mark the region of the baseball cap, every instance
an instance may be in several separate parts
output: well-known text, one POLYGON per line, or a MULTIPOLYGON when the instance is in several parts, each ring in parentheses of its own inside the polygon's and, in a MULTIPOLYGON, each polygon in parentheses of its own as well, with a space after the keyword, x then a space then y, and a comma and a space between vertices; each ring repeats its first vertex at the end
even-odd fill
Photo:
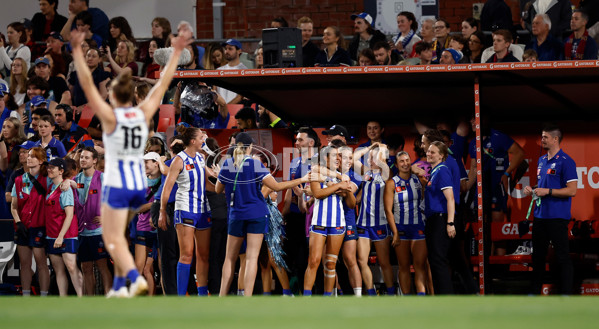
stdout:
POLYGON ((452 56, 456 65, 462 59, 463 55, 461 51, 450 48, 447 48, 443 51, 449 51, 452 56))
POLYGON ((363 12, 362 13, 356 14, 351 15, 351 19, 354 20, 357 18, 361 18, 363 19, 371 25, 372 25, 373 21, 373 20, 372 16, 367 13, 363 12))
POLYGON ((23 18, 21 21, 21 23, 23 23, 26 29, 32 29, 32 24, 31 20, 27 19, 28 18, 23 18))
POLYGON ((52 166, 57 167, 60 169, 65 170, 66 166, 66 163, 64 159, 60 158, 57 157, 52 159, 48 162, 47 163, 48 166, 52 166))
POLYGON ((59 35, 61 34, 55 31, 53 31, 45 36, 48 37, 46 38, 51 37, 55 39, 62 41, 60 42, 64 41, 61 35, 59 35))
POLYGON ((17 145, 16 144, 15 149, 21 148, 27 150, 29 150, 34 147, 36 143, 32 141, 26 141, 19 145, 17 145))
POLYGON ((9 93, 9 88, 7 84, 3 82, 0 82, 0 97, 1 97, 5 96, 3 95, 9 93))
POLYGON ((36 107, 41 105, 42 104, 46 104, 48 103, 46 99, 42 96, 38 95, 39 96, 34 96, 31 100, 31 104, 36 107))
POLYGON ((238 40, 234 39, 228 39, 227 41, 223 43, 223 46, 228 45, 234 46, 239 49, 243 48, 242 47, 241 43, 238 40))
POLYGON ((346 128, 344 126, 338 125, 333 125, 327 130, 323 131, 323 134, 326 135, 335 136, 339 135, 345 137, 349 136, 348 135, 348 132, 346 128))
POLYGON ((254 144, 254 140, 253 139, 249 134, 245 132, 240 132, 242 133, 237 134, 235 138, 235 144, 242 143, 243 143, 244 146, 249 146, 250 144, 254 144))
POLYGON ((49 66, 50 64, 49 59, 45 57, 39 57, 35 60, 34 65, 35 66, 39 65, 37 64, 43 63, 49 66))
POLYGON ((158 153, 154 152, 147 152, 143 157, 144 160, 153 160, 157 162, 161 161, 160 160, 160 155, 158 153))

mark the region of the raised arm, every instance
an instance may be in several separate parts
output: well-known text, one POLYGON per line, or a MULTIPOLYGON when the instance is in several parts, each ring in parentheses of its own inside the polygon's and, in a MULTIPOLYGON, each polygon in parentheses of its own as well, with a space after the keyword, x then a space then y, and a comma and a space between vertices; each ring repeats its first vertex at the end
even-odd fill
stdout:
POLYGON ((80 84, 86 96, 89 105, 94 111, 102 123, 103 127, 108 131, 113 131, 116 123, 116 119, 111 107, 105 100, 95 86, 91 72, 88 67, 85 60, 81 44, 85 37, 85 33, 81 33, 74 29, 71 33, 71 44, 73 49, 72 54, 77 76, 80 84))
POLYGON ((178 32, 180 34, 176 37, 171 39, 171 44, 174 50, 167 64, 162 72, 162 76, 150 91, 146 98, 139 106, 145 114, 147 120, 149 121, 157 110, 167 89, 172 81, 181 53, 186 46, 192 42, 192 32, 187 27, 187 25, 182 25, 178 32))

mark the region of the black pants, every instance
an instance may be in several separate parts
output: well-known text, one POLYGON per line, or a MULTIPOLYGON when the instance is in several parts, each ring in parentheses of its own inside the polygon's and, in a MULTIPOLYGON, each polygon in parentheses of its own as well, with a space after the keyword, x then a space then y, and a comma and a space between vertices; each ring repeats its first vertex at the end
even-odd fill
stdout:
POLYGON ((284 243, 283 248, 286 254, 285 260, 290 270, 290 281, 294 276, 298 283, 296 287, 299 291, 303 291, 303 282, 308 260, 308 247, 305 232, 305 227, 306 215, 302 213, 292 213, 285 215, 285 220, 286 224, 285 229, 287 239, 284 243))
POLYGON ((227 228, 227 218, 212 217, 212 224, 210 242, 209 267, 208 280, 209 291, 214 295, 220 291, 223 264, 225 259, 227 238, 228 237, 227 228))
POLYGON ((425 227, 426 243, 428 251, 428 258, 432 276, 434 291, 435 295, 448 294, 453 294, 453 284, 452 282, 448 256, 451 242, 447 232, 447 214, 436 214, 427 218, 425 227))
POLYGON ((533 293, 537 294, 541 293, 542 286, 545 273, 546 258, 550 241, 553 246, 556 260, 559 270, 560 277, 559 281, 561 294, 571 294, 573 282, 573 269, 571 260, 569 254, 568 227, 568 220, 562 219, 535 219, 533 222, 532 240, 533 246, 533 253, 532 257, 533 267, 533 293))
MULTIPOLYGON (((177 235, 174 224, 174 203, 169 203, 167 206, 166 212, 169 219, 166 232, 158 227, 157 239, 158 237, 158 248, 160 252, 161 270, 163 289, 166 295, 177 295, 177 265, 179 258, 179 248, 177 235)), ((151 207, 152 218, 155 219, 157 224, 160 208, 160 201, 155 201, 151 207)))

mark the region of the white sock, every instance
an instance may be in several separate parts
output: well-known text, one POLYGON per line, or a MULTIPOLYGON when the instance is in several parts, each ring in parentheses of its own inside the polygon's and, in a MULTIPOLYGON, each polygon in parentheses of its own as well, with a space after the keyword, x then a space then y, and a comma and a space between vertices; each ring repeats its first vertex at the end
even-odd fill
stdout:
POLYGON ((337 288, 333 288, 332 295, 333 296, 337 296, 337 288))
POLYGON ((31 290, 22 290, 22 295, 25 296, 30 296, 31 294, 31 290))
POLYGON ((44 297, 48 296, 48 291, 40 291, 40 296, 44 297))
POLYGON ((237 295, 240 296, 244 296, 244 289, 240 289, 237 291, 237 295))
POLYGON ((360 287, 358 288, 353 288, 354 294, 357 297, 361 297, 362 295, 362 288, 360 287))

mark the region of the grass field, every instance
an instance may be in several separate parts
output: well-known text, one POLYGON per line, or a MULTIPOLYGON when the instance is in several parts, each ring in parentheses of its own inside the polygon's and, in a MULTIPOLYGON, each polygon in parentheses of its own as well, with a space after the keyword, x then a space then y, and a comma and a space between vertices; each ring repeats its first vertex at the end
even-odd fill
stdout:
POLYGON ((505 329, 518 328, 566 329, 599 328, 599 299, 591 297, 422 297, 402 297, 354 298, 350 297, 332 298, 315 297, 309 298, 257 297, 252 298, 230 297, 226 298, 168 297, 143 298, 120 300, 100 298, 60 298, 54 297, 43 298, 0 297, 0 328, 106 328, 110 329, 125 328, 298 328, 306 329, 319 328, 497 328, 505 329))

